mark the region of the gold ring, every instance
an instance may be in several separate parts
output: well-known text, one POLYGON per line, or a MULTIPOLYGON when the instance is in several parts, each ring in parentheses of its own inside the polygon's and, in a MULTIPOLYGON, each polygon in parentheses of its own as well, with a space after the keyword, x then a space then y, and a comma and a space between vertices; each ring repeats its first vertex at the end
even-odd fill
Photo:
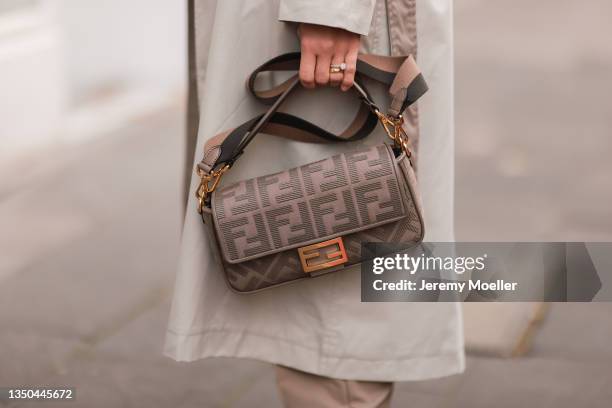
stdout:
POLYGON ((330 67, 330 73, 338 73, 342 72, 346 70, 346 63, 342 62, 344 63, 336 64, 331 64, 330 67))

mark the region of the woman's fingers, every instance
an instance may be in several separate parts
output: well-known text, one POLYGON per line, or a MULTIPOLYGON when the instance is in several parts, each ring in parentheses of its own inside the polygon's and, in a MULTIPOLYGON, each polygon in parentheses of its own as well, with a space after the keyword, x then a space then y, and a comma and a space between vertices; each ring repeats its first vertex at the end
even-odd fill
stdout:
POLYGON ((317 55, 316 67, 315 72, 315 81, 317 86, 321 86, 328 85, 330 79, 330 75, 331 55, 328 53, 322 53, 317 55))
POLYGON ((360 35, 342 29, 312 24, 300 23, 299 28, 300 44, 302 54, 300 64, 299 77, 304 87, 310 88, 329 85, 336 86, 341 85, 344 91, 348 90, 353 84, 355 72, 357 56, 360 44, 360 35), (332 63, 337 64, 346 63, 346 68, 344 72, 330 73, 332 63))
POLYGON ((356 65, 358 53, 358 48, 354 48, 345 55, 340 52, 334 53, 333 57, 328 53, 321 53, 317 55, 311 52, 302 52, 300 64, 299 77, 304 87, 311 88, 328 85, 337 86, 341 86, 342 91, 346 91, 352 87, 356 70, 356 65), (336 73, 330 73, 331 65, 346 63, 345 71, 336 73))
POLYGON ((305 88, 315 88, 315 70, 317 58, 313 52, 309 51, 303 49, 301 55, 299 74, 300 81, 305 88))
MULTIPOLYGON (((342 81, 344 76, 344 72, 340 71, 341 72, 331 73, 330 71, 330 85, 335 87, 339 86, 342 81)), ((335 54, 331 60, 331 65, 339 65, 345 62, 345 53, 341 52, 335 54)))
POLYGON ((349 51, 346 55, 345 59, 346 67, 341 85, 341 90, 346 91, 353 86, 356 69, 356 65, 358 54, 358 48, 354 48, 349 51))

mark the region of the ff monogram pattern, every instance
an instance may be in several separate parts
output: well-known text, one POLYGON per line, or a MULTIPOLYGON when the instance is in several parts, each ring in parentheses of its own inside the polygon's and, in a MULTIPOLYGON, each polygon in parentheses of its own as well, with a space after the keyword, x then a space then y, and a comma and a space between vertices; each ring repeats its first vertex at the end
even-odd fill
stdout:
POLYGON ((371 228, 404 218, 407 213, 402 196, 405 186, 400 186, 392 150, 384 144, 348 153, 336 155, 329 158, 281 172, 242 181, 216 191, 213 195, 213 215, 224 259, 229 263, 238 263, 275 253, 325 240, 335 236, 352 234, 365 228, 371 228))
POLYGON ((223 244, 226 233, 233 239, 221 256, 227 281, 231 288, 240 292, 250 292, 309 277, 302 269, 297 247, 307 246, 314 235, 314 243, 326 240, 330 233, 342 236, 348 259, 346 263, 330 271, 361 263, 361 242, 419 242, 423 235, 422 217, 412 185, 416 182, 412 169, 406 158, 396 164, 392 151, 385 145, 336 156, 283 172, 237 183, 213 193, 213 211, 207 223, 211 227, 213 216, 219 245, 223 244), (235 258, 227 258, 227 254, 234 254, 235 258), (336 201, 324 197, 334 196, 336 201), (239 258, 251 255, 248 260, 239 258), (357 197, 361 197, 362 203, 357 202, 357 197), (334 232, 346 228, 346 232, 334 232), (349 209, 353 214, 345 214, 349 209), (304 225, 310 219, 310 225, 304 225), (288 209, 293 209, 297 216, 288 209))
MULTIPOLYGON (((226 278, 229 285, 238 292, 251 292, 309 277, 303 272, 297 250, 288 250, 241 263, 234 264, 224 263, 226 278)), ((344 243, 348 258, 348 262, 338 268, 347 267, 358 264, 364 260, 361 256, 361 242, 418 242, 422 235, 422 225, 413 203, 411 203, 412 211, 405 217, 399 221, 347 235, 343 237, 344 243)))

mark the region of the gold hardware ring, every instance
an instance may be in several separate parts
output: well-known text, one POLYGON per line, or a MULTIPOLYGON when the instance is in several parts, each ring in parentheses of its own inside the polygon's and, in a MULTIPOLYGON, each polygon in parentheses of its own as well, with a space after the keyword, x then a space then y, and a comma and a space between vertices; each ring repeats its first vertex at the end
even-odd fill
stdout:
POLYGON ((203 209, 206 204, 206 200, 209 194, 213 192, 217 187, 224 173, 231 167, 228 163, 218 170, 207 173, 198 167, 196 170, 197 173, 200 178, 200 183, 196 191, 196 197, 198 200, 198 204, 197 209, 200 214, 202 213, 203 209))

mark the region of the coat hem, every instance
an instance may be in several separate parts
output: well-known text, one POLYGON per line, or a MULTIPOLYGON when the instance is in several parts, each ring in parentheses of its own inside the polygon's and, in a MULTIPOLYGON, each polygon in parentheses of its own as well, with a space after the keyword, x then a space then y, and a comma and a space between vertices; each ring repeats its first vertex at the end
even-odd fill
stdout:
POLYGON ((337 379, 364 381, 413 381, 434 379, 462 373, 465 369, 465 356, 460 350, 440 352, 439 354, 383 359, 363 359, 355 357, 323 355, 318 347, 311 347, 271 336, 228 330, 207 330, 193 335, 178 334, 169 330, 167 334, 164 355, 180 362, 190 362, 206 358, 224 357, 243 358, 290 367, 305 372, 337 379))

